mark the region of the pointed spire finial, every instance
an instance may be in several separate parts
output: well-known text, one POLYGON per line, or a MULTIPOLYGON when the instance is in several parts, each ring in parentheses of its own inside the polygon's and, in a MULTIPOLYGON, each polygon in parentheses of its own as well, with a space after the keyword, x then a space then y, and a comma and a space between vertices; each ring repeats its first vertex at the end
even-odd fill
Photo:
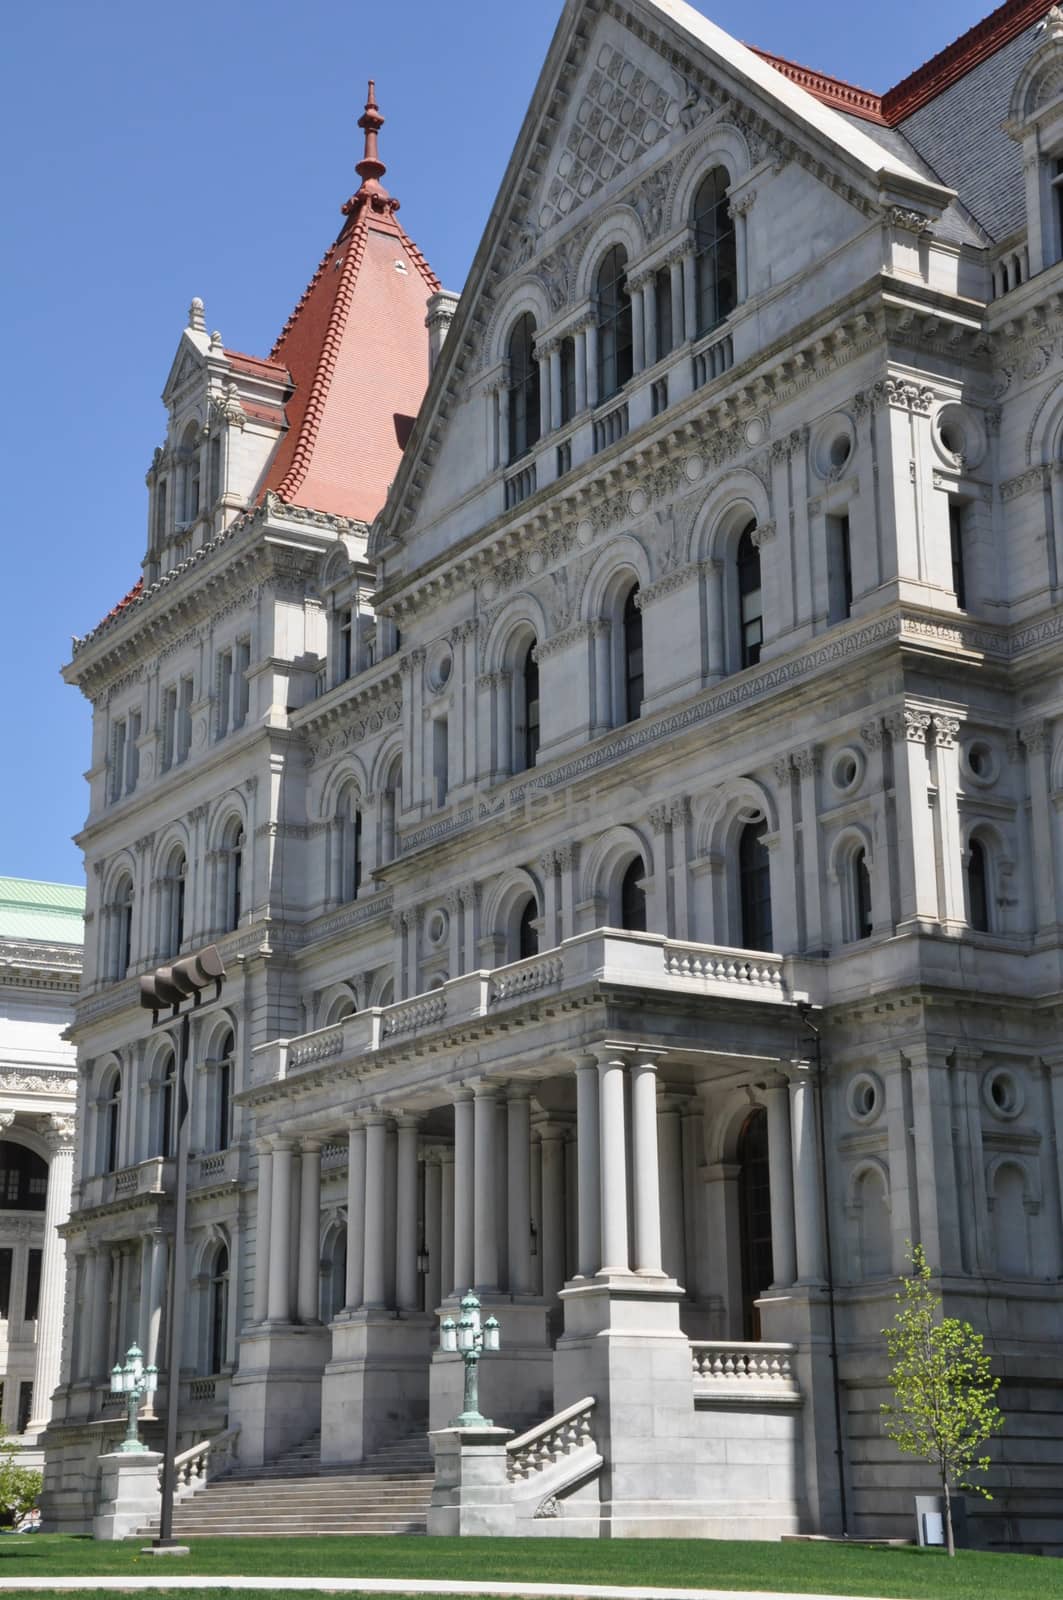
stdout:
POLYGON ((188 315, 188 327, 199 332, 206 332, 206 327, 203 300, 196 295, 191 302, 188 315))
POLYGON ((379 157, 378 134, 385 121, 376 102, 375 81, 370 78, 364 112, 357 124, 365 133, 364 157, 355 166, 362 181, 359 190, 341 209, 348 215, 362 202, 368 201, 375 210, 394 212, 399 208, 399 202, 390 196, 380 181, 387 169, 379 157))

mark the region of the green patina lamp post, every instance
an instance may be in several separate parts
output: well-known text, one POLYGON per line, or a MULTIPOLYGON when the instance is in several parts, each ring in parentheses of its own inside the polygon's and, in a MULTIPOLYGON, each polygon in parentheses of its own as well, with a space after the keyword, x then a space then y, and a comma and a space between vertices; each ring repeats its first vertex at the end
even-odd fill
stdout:
POLYGON ((110 1387, 113 1394, 123 1394, 127 1396, 128 1416, 126 1437, 119 1449, 124 1452, 145 1452, 148 1448, 138 1438, 138 1413, 142 1401, 155 1393, 157 1386, 157 1370, 154 1365, 144 1368, 142 1354, 137 1344, 133 1344, 128 1350, 125 1365, 115 1365, 112 1370, 110 1387))
POLYGON ((470 1291, 461 1299, 461 1315, 457 1322, 449 1316, 441 1322, 440 1347, 443 1351, 460 1354, 465 1364, 464 1381, 464 1410, 450 1425, 456 1428, 490 1428, 494 1424, 480 1413, 478 1406, 478 1364, 483 1354, 497 1352, 500 1347, 500 1326, 495 1316, 490 1316, 481 1324, 479 1299, 470 1291))

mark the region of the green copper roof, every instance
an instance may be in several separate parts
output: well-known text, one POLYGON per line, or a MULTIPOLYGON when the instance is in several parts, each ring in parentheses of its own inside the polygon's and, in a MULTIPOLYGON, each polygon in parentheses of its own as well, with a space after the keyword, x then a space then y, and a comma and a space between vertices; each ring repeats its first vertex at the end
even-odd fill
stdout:
POLYGON ((85 891, 83 887, 0 876, 0 938, 24 941, 37 941, 82 946, 84 936, 82 919, 85 903, 85 891))

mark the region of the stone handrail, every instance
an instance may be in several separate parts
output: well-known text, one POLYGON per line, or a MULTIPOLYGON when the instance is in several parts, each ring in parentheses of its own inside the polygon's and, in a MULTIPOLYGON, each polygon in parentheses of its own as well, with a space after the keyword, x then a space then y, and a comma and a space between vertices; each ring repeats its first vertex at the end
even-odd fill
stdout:
POLYGON ((590 1423, 590 1414, 596 1403, 592 1396, 577 1402, 506 1444, 508 1477, 512 1481, 525 1480, 563 1457, 594 1444, 590 1423))
POLYGON ((440 1022, 445 1018, 447 1009, 446 995, 440 991, 386 1008, 382 1015, 382 1032, 385 1037, 392 1037, 440 1022))
POLYGON ((289 1053, 288 1064, 290 1068, 297 1068, 317 1063, 343 1053, 344 1043, 344 1031, 341 1024, 311 1034, 304 1043, 292 1046, 289 1053))
POLYGON ((722 948, 716 948, 668 941, 664 951, 665 971, 670 976, 703 979, 746 987, 768 988, 780 993, 784 990, 784 959, 781 955, 722 948))
POLYGON ((559 953, 555 952, 546 956, 528 958, 523 961, 498 970, 492 979, 489 1003, 494 1004, 533 993, 560 982, 564 972, 563 959, 559 953))
POLYGON ((691 1341, 691 1352, 695 1392, 732 1393, 737 1398, 769 1391, 783 1397, 798 1396, 799 1390, 793 1360, 795 1347, 790 1344, 724 1341, 691 1341))
MULTIPOLYGON (((209 1480, 228 1468, 236 1454, 235 1444, 240 1428, 233 1428, 200 1441, 175 1457, 175 1498, 182 1499, 204 1487, 209 1480)), ((162 1465, 160 1461, 159 1474, 161 1483, 162 1465)))

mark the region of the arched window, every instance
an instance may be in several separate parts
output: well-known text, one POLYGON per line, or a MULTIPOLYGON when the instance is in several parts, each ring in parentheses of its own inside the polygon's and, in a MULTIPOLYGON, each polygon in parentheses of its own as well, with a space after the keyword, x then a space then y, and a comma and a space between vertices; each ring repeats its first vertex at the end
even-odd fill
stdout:
POLYGON ((171 854, 163 884, 163 900, 161 938, 161 953, 165 956, 175 956, 179 953, 184 937, 185 907, 185 895, 187 863, 184 851, 178 848, 171 854))
POLYGON ((48 1180, 48 1167, 46 1162, 32 1150, 12 1140, 0 1140, 0 1210, 45 1211, 48 1180))
POLYGON ((159 1063, 160 1104, 159 1111, 159 1139, 158 1154, 165 1158, 175 1153, 178 1110, 176 1059, 173 1050, 167 1050, 159 1063))
POLYGON ((326 1244, 322 1265, 324 1269, 321 1276, 319 1313, 322 1323, 327 1324, 336 1318, 344 1309, 346 1302, 346 1274, 348 1235, 346 1227, 337 1226, 326 1244))
POLYGON ((767 951, 772 949, 773 936, 769 855, 764 840, 767 830, 767 820, 747 822, 741 831, 738 848, 738 866, 742 948, 767 951))
POLYGON ((118 1166, 120 1140, 121 1102, 121 1074, 116 1070, 113 1074, 107 1087, 103 1105, 104 1133, 103 1156, 103 1171, 114 1172, 118 1166))
POLYGON ((518 959, 526 959, 539 954, 539 935, 537 925, 538 909, 534 898, 530 897, 525 903, 521 911, 518 923, 518 959))
POLYGON ((645 867, 641 857, 636 857, 631 861, 624 874, 620 888, 620 915, 621 927, 626 931, 647 932, 647 912, 645 891, 643 885, 645 867))
POLYGON ((537 645, 534 639, 529 645, 524 656, 522 676, 523 694, 523 767, 528 770, 535 765, 540 741, 540 681, 539 668, 535 656, 537 645))
POLYGON ((220 1053, 216 1066, 215 1129, 215 1148, 220 1151, 228 1148, 231 1137, 232 1081, 235 1041, 233 1031, 228 1029, 221 1042, 220 1053))
POLYGON ((752 536, 756 525, 755 520, 747 526, 740 537, 736 552, 740 662, 742 668, 758 665, 760 659, 763 636, 763 621, 760 554, 752 536))
POLYGON ((345 791, 340 801, 337 814, 337 841, 339 853, 339 899, 343 902, 349 902, 357 898, 361 877, 362 831, 362 817, 357 790, 352 787, 345 791))
POLYGON ((990 931, 988 877, 988 864, 985 844, 974 836, 968 842, 967 865, 968 922, 972 930, 986 932, 990 931))
POLYGON ((711 170, 696 191, 692 216, 695 245, 695 272, 698 336, 707 333, 717 326, 731 313, 737 302, 737 265, 735 233, 727 198, 728 174, 722 167, 711 170))
POLYGON ((120 880, 115 897, 115 947, 112 974, 115 979, 125 978, 131 963, 132 939, 132 920, 134 892, 132 879, 126 875, 120 880))
POLYGON ((390 768, 383 787, 381 798, 381 860, 383 865, 393 860, 397 852, 397 826, 401 805, 402 777, 402 761, 395 761, 390 768))
POLYGON ((225 1244, 220 1244, 214 1254, 209 1281, 208 1294, 209 1311, 207 1360, 209 1374, 221 1374, 226 1362, 226 1344, 229 1272, 229 1253, 225 1244))
POLYGON ((561 425, 568 423, 576 415, 576 363, 574 339, 570 336, 561 340, 559 348, 560 378, 560 416, 558 420, 561 425))
POLYGON ((743 1334, 746 1339, 752 1340, 760 1338, 760 1319, 756 1301, 772 1285, 774 1273, 771 1231, 771 1207, 767 1115, 763 1107, 757 1107, 747 1119, 738 1140, 739 1192, 743 1334))
POLYGON ((200 458, 196 425, 190 422, 184 433, 180 448, 181 467, 180 480, 182 493, 179 522, 186 525, 198 517, 200 498, 200 458))
POLYGON ((879 1170, 868 1168, 857 1182, 854 1198, 859 1232, 859 1254, 861 1274, 865 1279, 889 1274, 891 1266, 891 1245, 890 1218, 884 1180, 879 1170))
POLYGON ((226 829, 221 853, 222 885, 221 925, 225 931, 232 931, 238 928, 242 912, 243 866, 245 834, 241 823, 235 818, 226 829))
POLYGON ((536 322, 528 312, 518 318, 510 335, 508 350, 509 372, 508 399, 508 458, 511 462, 523 455, 537 443, 540 436, 540 372, 535 353, 536 322))
POLYGON ((633 342, 631 301, 626 282, 627 256, 623 246, 615 245, 608 250, 599 268, 596 283, 598 314, 598 401, 605 401, 620 390, 633 375, 633 342))
POLYGON ((637 583, 629 591, 625 600, 622 617, 624 696, 625 720, 630 722, 641 715, 644 686, 643 627, 642 613, 638 605, 639 589, 637 583))
POLYGON ((854 942, 870 938, 872 931, 871 883, 865 847, 860 846, 851 852, 845 865, 843 888, 845 903, 843 907, 843 937, 846 942, 854 942))

